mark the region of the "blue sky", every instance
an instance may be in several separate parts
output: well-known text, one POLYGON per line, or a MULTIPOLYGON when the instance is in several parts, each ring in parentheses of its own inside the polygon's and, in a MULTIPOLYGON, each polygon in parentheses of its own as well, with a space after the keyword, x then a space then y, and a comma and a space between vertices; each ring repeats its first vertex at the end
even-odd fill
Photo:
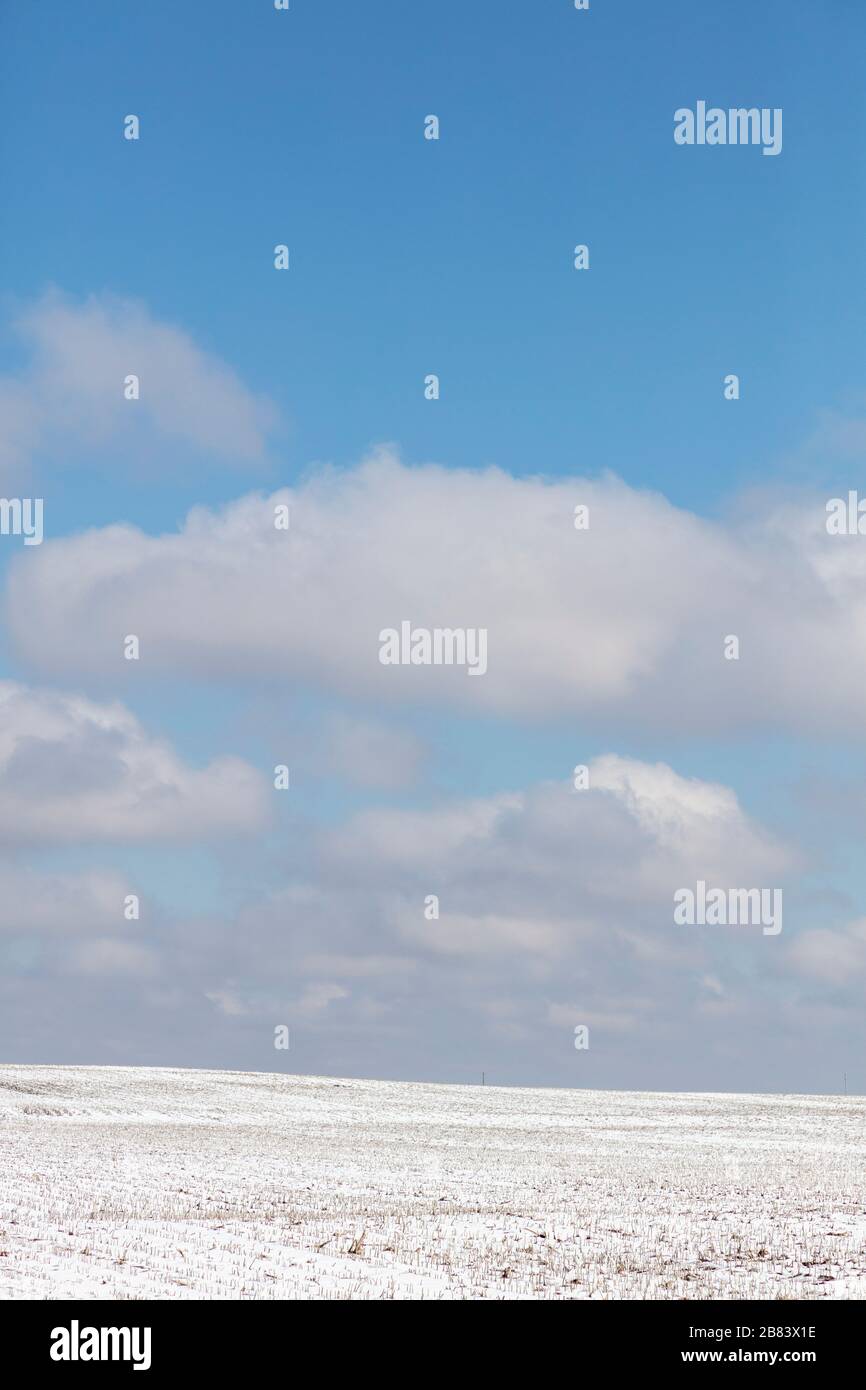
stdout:
MULTIPOLYGON (((128 875, 158 905, 160 940, 123 968, 135 1023, 126 1042, 105 1025, 88 990, 119 955, 90 946, 71 969, 63 1010, 92 1018, 69 1059, 275 1064, 260 1044, 275 1008, 260 967, 226 950, 209 992, 224 1001, 206 1024, 187 997, 165 1031, 164 1052, 144 1048, 179 968, 178 938, 190 916, 217 920, 214 942, 250 929, 261 895, 304 891, 306 865, 339 877, 339 852, 317 835, 364 839, 357 817, 395 808, 416 816, 569 778, 571 766, 606 754, 723 786, 743 815, 786 846, 790 932, 842 932, 839 942, 809 938, 796 957, 794 981, 764 964, 737 965, 773 998, 787 990, 781 1037, 814 1009, 815 1057, 792 1065, 787 1042, 752 1079, 746 1063, 764 1003, 758 989, 738 1020, 739 1058, 710 1036, 687 1066, 672 1036, 645 1062, 622 1017, 652 995, 652 974, 591 1004, 593 941, 558 956, 569 998, 596 1010, 600 1040, 589 1084, 827 1089, 849 1053, 849 999, 820 952, 859 961, 859 561, 850 538, 842 597, 833 569, 787 540, 776 563, 780 509, 793 508, 803 536, 826 498, 858 485, 866 385, 861 348, 865 112, 859 68, 866 24, 854 3, 293 3, 278 14, 267 1, 7 6, 0 16, 0 168, 7 197, 1 226, 0 370, 21 439, 0 477, 7 496, 44 495, 46 543, 27 553, 13 537, 0 544, 0 582, 18 576, 0 640, 2 675, 41 692, 122 703, 188 770, 236 757, 260 777, 292 761, 293 799, 273 806, 252 840, 34 832, 30 862, 43 873, 128 875), (626 546, 614 569, 632 577, 598 649, 578 647, 588 665, 634 642, 624 685, 590 679, 572 700, 570 667, 551 658, 549 707, 538 692, 384 697, 327 644, 284 667, 254 620, 249 635, 236 614, 232 581, 211 572, 184 523, 191 507, 229 508, 286 487, 315 510, 317 480, 329 464, 352 475, 370 449, 390 444, 401 461, 392 482, 374 479, 368 515, 394 520, 337 547, 319 585, 357 590, 416 503, 411 477, 427 465, 477 475, 511 573, 548 574, 544 542, 514 535, 523 504, 481 481, 492 466, 513 480, 548 479, 579 500, 613 473, 628 487, 625 517, 657 493, 658 551, 626 546), (169 326, 231 375, 223 449, 199 422, 115 429, 99 402, 103 306, 135 300, 143 316, 111 341, 130 343, 122 377, 153 325, 169 326), (147 611, 155 590, 128 577, 123 547, 104 591, 94 588, 66 613, 64 595, 112 548, 116 523, 182 539, 177 614, 194 611, 196 574, 215 584, 227 616, 224 661, 195 646, 201 619, 172 631, 171 590, 159 593, 150 667, 113 667, 87 642, 147 611), (719 602, 718 623, 744 621, 743 594, 767 596, 749 634, 768 666, 729 704, 652 600, 640 619, 640 595, 678 607, 719 538, 735 547, 740 576, 728 598, 710 562, 695 588, 719 602), (679 148, 672 139, 673 111, 708 104, 782 108, 785 140, 777 158, 756 148, 679 148), (815 611, 816 646, 792 628, 793 663, 774 687, 786 622, 808 622, 815 611), (39 354, 63 341, 64 401, 39 354), (95 386, 86 408, 69 405, 92 358, 95 386), (840 641, 820 635, 822 604, 840 612, 840 641), (392 758, 402 772, 351 771, 358 759, 392 758), (682 573, 655 588, 659 568, 682 554, 682 573), (291 271, 273 270, 273 246, 290 246, 291 271), (577 273, 573 246, 590 246, 591 270, 577 273), (141 140, 122 139, 129 112, 141 117, 141 140), (248 423, 256 401, 266 403, 261 439, 248 423), (424 400, 428 372, 441 377, 441 400, 424 400), (442 123, 438 142, 423 139, 426 114, 442 123), (69 312, 56 321, 43 307, 53 293, 69 312), (733 372, 742 398, 725 400, 722 379, 733 372), (50 424, 30 437, 31 404, 50 424)), ((297 1009, 302 1068, 459 1078, 500 1048, 504 1079, 580 1085, 557 1023, 569 1005, 545 995, 544 980, 501 1037, 472 1019, 486 988, 459 957, 413 964, 441 1021, 426 1042, 399 1037, 400 991, 356 1000, 345 951, 300 949, 285 972, 286 1010, 297 1009), (319 955, 327 987, 346 991, 320 1009, 319 955), (437 989, 463 1019, 447 1025, 437 989)), ((461 530, 461 483, 430 480, 430 507, 441 507, 442 553, 461 530)), ((8 1033, 15 1060, 63 1060, 21 1013, 8 1033)), ((390 907, 366 901, 353 950, 363 962, 390 907)), ((488 1002, 494 1031, 519 994, 521 969, 488 1002)), ((280 628, 286 595, 265 600, 261 628, 280 628)), ((547 625, 567 566, 540 598, 547 625)), ((651 910, 638 885, 615 912, 651 910)), ((394 594, 413 592, 394 557, 394 594)), ((238 580, 238 613, 259 580, 238 580)))
MULTIPOLYGON (((856 4, 764 3, 599 3, 581 14, 566 3, 441 5, 295 3, 288 13, 216 0, 122 8, 99 0, 88 6, 85 43, 80 5, 11 7, 5 18, 3 166, 16 194, 1 229, 8 291, 27 298, 52 280, 76 295, 102 288, 143 298, 157 316, 178 321, 282 405, 287 427, 270 476, 284 480, 318 458, 350 463, 369 442, 397 439, 409 458, 472 467, 491 461, 513 472, 613 471, 692 507, 713 508, 735 486, 780 469, 814 424, 815 412, 862 390, 857 351, 864 290, 859 270, 864 117, 856 73, 864 20, 856 4), (784 108, 784 155, 766 160, 757 151, 681 149, 657 136, 676 108, 699 98, 784 108), (726 371, 739 371, 745 384, 737 412, 727 411, 717 384, 726 371), (416 385, 432 369, 442 375, 442 400, 432 420, 416 385), (136 145, 117 139, 117 113, 140 112, 145 137, 136 145), (289 243, 294 272, 275 282, 270 247, 289 243), (442 138, 419 147, 419 117, 437 111, 442 138), (591 245, 592 274, 574 274, 570 248, 579 241, 591 245)), ((201 493, 176 481, 155 496, 149 485, 118 499, 132 517, 170 526, 201 493)), ((79 517, 90 520, 100 502, 83 492, 79 517)))

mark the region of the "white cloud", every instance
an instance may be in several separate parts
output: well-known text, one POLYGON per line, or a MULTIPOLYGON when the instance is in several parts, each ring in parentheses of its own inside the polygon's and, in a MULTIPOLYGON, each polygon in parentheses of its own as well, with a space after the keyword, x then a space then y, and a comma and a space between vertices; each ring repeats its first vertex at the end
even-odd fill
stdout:
POLYGON ((133 437, 133 431, 146 423, 154 432, 239 463, 262 457, 266 433, 276 420, 274 408, 246 389, 234 372, 216 357, 198 347, 184 330, 157 320, 138 302, 106 295, 92 296, 80 303, 55 291, 47 294, 20 315, 16 327, 32 356, 19 376, 0 379, 0 415, 4 420, 0 465, 20 467, 39 451, 51 449, 52 459, 63 461, 71 443, 97 447, 133 437), (129 375, 139 376, 140 396, 136 402, 124 399, 124 379, 129 375))
POLYGON ((9 681, 0 683, 0 831, 8 843, 65 843, 91 840, 131 842, 154 840, 185 841, 252 831, 267 823, 269 786, 263 775, 236 757, 219 757, 199 771, 181 761, 167 742, 149 736, 135 717, 119 703, 101 704, 77 695, 34 689, 9 681))
POLYGON ((540 963, 562 957, 581 942, 602 953, 615 936, 618 950, 629 951, 629 931, 640 926, 640 935, 661 937, 671 958, 680 952, 687 934, 673 927, 673 892, 700 879, 722 885, 776 884, 795 867, 794 853, 746 816, 730 789, 680 776, 667 766, 607 755, 590 764, 590 790, 577 792, 568 784, 541 784, 526 791, 421 811, 369 809, 326 838, 325 874, 380 895, 383 916, 398 935, 430 951, 499 958, 524 952, 540 963), (440 898, 440 921, 427 922, 421 909, 428 893, 440 898))
MULTIPOLYGON (((564 1084, 597 1084, 597 1068, 626 1067, 646 1085, 670 1084, 672 1068, 695 1084, 729 1084, 734 1057, 744 1089, 755 1085, 755 1058, 786 1057, 808 1017, 815 1038, 838 1026, 838 1015, 826 1005, 823 1023, 801 1002, 823 984, 835 988, 862 966, 863 931, 794 934, 787 925, 778 939, 750 929, 676 925, 672 894, 700 878, 725 886, 782 886, 789 906, 805 865, 795 851, 746 814, 729 787, 682 776, 668 766, 607 754, 590 763, 590 789, 576 792, 567 780, 474 800, 454 799, 427 809, 368 807, 338 827, 296 824, 283 845, 282 888, 261 886, 236 913, 135 927, 120 921, 121 875, 96 875, 90 884, 12 882, 11 892, 26 900, 32 934, 43 942, 40 976, 75 978, 75 991, 60 1001, 40 993, 12 911, 0 912, 0 956, 27 979, 0 981, 0 994, 23 1009, 36 991, 42 1009, 75 1020, 104 975, 112 977, 112 1033, 124 1044, 127 1012, 142 1040, 151 1037, 156 1009, 162 1037, 185 1036, 188 1046, 221 1047, 224 1065, 272 1066, 274 1024, 287 1023, 307 1070, 448 1075, 459 1061, 514 1077, 524 1066, 564 1084), (575 1054, 572 1029, 581 1022, 591 1028, 590 1052, 575 1054), (434 892, 440 899, 439 919, 425 918, 425 898, 434 892)), ((94 1023, 99 1038, 107 1025, 100 1012, 94 1023)))
POLYGON ((826 536, 822 501, 729 524, 706 521, 610 478, 599 481, 518 479, 500 473, 405 467, 384 453, 351 472, 318 472, 295 491, 243 498, 218 512, 196 508, 180 534, 152 537, 124 525, 46 543, 13 561, 5 611, 17 649, 36 669, 104 679, 116 676, 117 633, 137 632, 146 648, 151 672, 254 684, 271 677, 383 704, 444 705, 483 714, 536 718, 577 714, 705 733, 769 726, 824 731, 859 724, 866 676, 866 566, 858 539, 826 536), (405 620, 424 627, 487 628, 489 672, 473 679, 460 667, 382 667, 377 634, 405 620), (571 517, 578 501, 590 505, 590 530, 574 531, 571 517), (280 500, 291 504, 291 529, 276 531, 273 508, 280 500), (731 633, 740 637, 740 661, 724 660, 723 641, 731 633))
POLYGON ((540 784, 521 792, 419 810, 366 809, 338 828, 317 831, 286 868, 292 886, 251 903, 241 913, 228 950, 207 944, 208 968, 223 973, 223 987, 272 1010, 280 999, 312 1025, 343 988, 341 1017, 360 1022, 371 1005, 404 1021, 434 1006, 445 1016, 460 1007, 475 1015, 509 998, 522 1023, 559 1021, 581 1001, 584 1015, 571 1018, 624 1032, 641 1020, 662 1018, 667 1029, 682 1029, 706 1000, 709 980, 715 998, 729 990, 757 1023, 765 1003, 753 967, 777 947, 760 933, 675 925, 673 892, 702 878, 725 885, 779 885, 801 868, 796 854, 745 814, 730 789, 681 777, 668 767, 607 756, 590 765, 591 790, 575 793, 569 784, 540 784), (439 896, 439 919, 425 917, 425 901, 430 893, 439 896), (306 992, 298 998, 297 981, 307 981, 306 992))
MULTIPOLYGON (((702 855, 712 862, 719 861, 719 849, 724 844, 725 854, 735 859, 743 872, 752 862, 765 869, 774 856, 771 839, 743 815, 735 793, 731 788, 696 778, 684 778, 664 763, 650 764, 613 755, 595 759, 590 768, 591 786, 599 791, 612 793, 662 850, 686 853, 694 859, 702 855)), ((714 872, 724 873, 724 866, 719 862, 714 872)))

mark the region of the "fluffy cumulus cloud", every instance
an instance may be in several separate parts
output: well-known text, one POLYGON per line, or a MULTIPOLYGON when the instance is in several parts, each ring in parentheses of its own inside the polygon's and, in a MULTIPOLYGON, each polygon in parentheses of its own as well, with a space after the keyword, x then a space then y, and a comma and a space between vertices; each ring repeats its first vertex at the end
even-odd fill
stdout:
POLYGON ((677 775, 671 768, 608 755, 589 764, 589 789, 576 791, 571 784, 543 783, 524 791, 417 811, 368 809, 325 837, 319 848, 322 879, 375 906, 375 915, 386 940, 410 944, 428 959, 445 956, 480 960, 494 973, 506 962, 553 981, 561 962, 591 951, 594 971, 605 956, 633 955, 631 940, 642 935, 673 961, 692 954, 687 933, 673 927, 673 891, 701 879, 722 884, 778 883, 796 866, 793 852, 746 816, 730 789, 677 775), (430 893, 439 898, 440 915, 434 922, 426 919, 423 904, 430 893))
POLYGON ((125 524, 50 542, 16 559, 7 590, 6 618, 19 653, 38 670, 96 680, 117 678, 121 634, 136 632, 150 672, 253 683, 277 676, 308 687, 387 704, 442 705, 474 712, 527 719, 578 714, 716 734, 743 727, 782 727, 819 733, 860 724, 866 672, 866 567, 859 538, 827 535, 823 500, 739 518, 735 525, 700 518, 613 479, 556 481, 405 465, 385 451, 351 471, 318 470, 296 489, 242 498, 221 510, 195 509, 179 533, 153 537, 125 524), (463 665, 381 665, 379 633, 406 621, 416 628, 487 629, 487 672, 473 677, 463 665), (574 529, 574 507, 589 507, 589 530, 574 529), (290 507, 289 529, 275 527, 275 508, 290 507), (739 640, 739 660, 725 660, 725 640, 739 640))
POLYGON ((423 810, 368 809, 313 837, 291 864, 292 885, 251 903, 210 954, 210 966, 254 1030, 276 1020, 295 1023, 298 1047, 348 1069, 356 1049, 393 1070, 395 1054, 407 1073, 485 1056, 511 1077, 544 1075, 574 1085, 573 1030, 581 1023, 591 1028, 593 1059, 579 1075, 597 1085, 627 1073, 637 1084, 770 1086, 804 1084, 821 1056, 804 1056, 799 1040, 812 1034, 832 1051, 835 1037, 858 1032, 856 992, 864 962, 862 922, 844 933, 798 930, 798 903, 807 866, 801 852, 747 816, 730 787, 682 776, 666 765, 607 755, 590 763, 588 790, 552 782, 482 799, 457 799, 423 810), (779 936, 764 935, 760 924, 732 926, 680 925, 673 918, 674 893, 700 879, 717 886, 780 889, 785 899, 785 928, 779 936), (438 900, 438 916, 424 911, 433 894, 438 900))
POLYGON ((52 291, 22 312, 15 326, 29 356, 20 373, 0 380, 0 418, 4 419, 0 447, 0 466, 6 473, 28 463, 33 456, 49 451, 53 460, 62 462, 77 445, 96 447, 132 439, 132 431, 143 426, 212 456, 243 462, 262 457, 266 435, 276 418, 272 405, 251 393, 224 362, 202 349, 180 328, 157 320, 140 303, 106 295, 90 297, 80 302, 52 291), (139 378, 139 398, 133 402, 124 398, 124 381, 131 374, 139 378))
POLYGON ((701 877, 721 885, 778 886, 791 881, 802 868, 794 851, 747 817, 728 788, 680 776, 670 768, 609 755, 590 764, 590 789, 547 783, 507 795, 456 800, 425 810, 366 809, 338 827, 317 831, 286 851, 286 886, 252 900, 230 922, 205 924, 165 943, 164 973, 181 989, 184 1011, 206 1006, 245 1039, 266 1039, 277 1022, 293 1027, 306 1064, 351 1066, 352 1055, 397 1057, 447 1066, 455 1038, 467 1038, 478 1056, 487 1048, 516 1048, 508 1063, 520 1070, 520 1048, 533 1058, 560 1047, 560 1065, 567 1065, 570 1034, 579 1022, 594 1027, 602 1054, 638 1047, 645 1031, 659 1030, 669 1046, 716 1045, 735 1019, 745 1041, 765 1030, 766 994, 755 973, 784 974, 779 939, 764 937, 759 924, 726 929, 674 924, 673 894, 701 877), (438 916, 424 912, 433 894, 438 898, 438 916))
POLYGON ((0 924, 0 966, 10 1010, 23 1005, 23 1024, 27 1032, 27 999, 41 995, 45 1009, 72 1008, 78 1029, 86 1034, 101 1008, 100 1000, 80 994, 84 981, 109 981, 137 989, 142 982, 172 975, 171 927, 151 896, 143 913, 127 914, 131 894, 142 899, 137 880, 118 869, 51 867, 51 855, 76 862, 82 850, 90 859, 113 849, 212 842, 217 849, 268 827, 271 792, 265 775, 235 757, 217 757, 200 770, 187 764, 166 741, 149 735, 137 718, 119 703, 99 703, 76 694, 40 689, 6 681, 0 682, 0 924))
POLYGON ((249 833, 267 824, 269 786, 261 773, 235 757, 217 757, 201 770, 187 765, 165 741, 150 736, 133 714, 118 703, 100 704, 78 695, 30 688, 14 682, 0 682, 0 831, 7 845, 101 842, 184 841, 249 833))
POLYGON ((31 1017, 53 1019, 88 1054, 116 1060, 205 1063, 274 1069, 273 1028, 290 1028, 289 1069, 414 1076, 472 1076, 483 1067, 513 1080, 588 1084, 679 1085, 791 1086, 810 1069, 792 1050, 804 1028, 819 1027, 824 1038, 853 1018, 842 978, 864 968, 862 923, 846 931, 789 931, 788 913, 807 867, 799 851, 748 816, 729 787, 683 776, 668 766, 608 754, 589 763, 589 788, 550 782, 483 798, 453 797, 422 809, 367 807, 337 824, 296 826, 272 846, 267 887, 247 885, 241 906, 216 914, 177 918, 158 912, 139 924, 123 921, 120 905, 129 885, 120 873, 19 873, 0 915, 0 953, 7 967, 0 994, 11 1034, 31 1017), (721 886, 782 888, 787 924, 781 936, 764 936, 760 926, 685 926, 674 922, 674 893, 700 879, 721 886), (575 1073, 574 1028, 589 1026, 592 1046, 575 1073), (439 915, 426 911, 435 894, 439 915))

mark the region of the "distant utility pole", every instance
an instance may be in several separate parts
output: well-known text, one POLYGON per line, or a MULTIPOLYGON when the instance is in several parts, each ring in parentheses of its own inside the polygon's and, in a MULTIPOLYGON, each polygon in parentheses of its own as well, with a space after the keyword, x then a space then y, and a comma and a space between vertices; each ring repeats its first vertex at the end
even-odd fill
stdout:
POLYGON ((486 1073, 482 1072, 482 1086, 486 1085, 485 1084, 485 1074, 486 1073))

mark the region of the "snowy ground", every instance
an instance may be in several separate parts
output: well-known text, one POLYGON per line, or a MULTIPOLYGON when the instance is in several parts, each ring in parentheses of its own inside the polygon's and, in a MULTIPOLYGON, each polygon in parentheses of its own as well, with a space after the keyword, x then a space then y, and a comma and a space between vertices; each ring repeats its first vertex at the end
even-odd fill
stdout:
POLYGON ((258 1074, 151 1069, 0 1066, 0 1298, 743 1298, 866 1297, 865 1100, 833 1097, 682 1095, 438 1086, 258 1074))

